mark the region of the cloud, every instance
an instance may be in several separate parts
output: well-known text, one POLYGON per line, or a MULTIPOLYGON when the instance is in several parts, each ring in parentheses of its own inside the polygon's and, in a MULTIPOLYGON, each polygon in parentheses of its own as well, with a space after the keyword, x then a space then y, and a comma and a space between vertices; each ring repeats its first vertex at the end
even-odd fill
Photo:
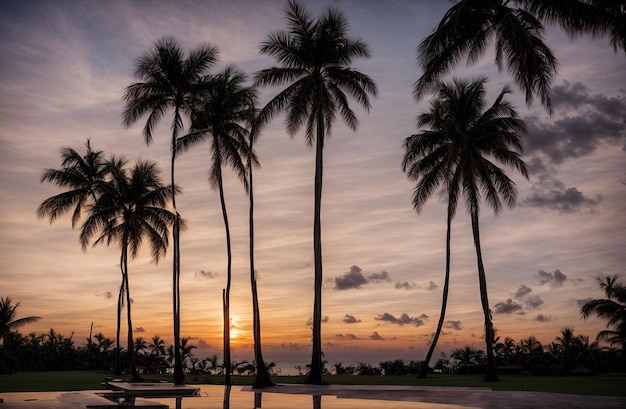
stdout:
POLYGON ((403 281, 405 282, 396 282, 395 284, 395 288, 398 289, 412 290, 417 288, 417 284, 414 282, 409 283, 408 281, 403 281))
POLYGON ((535 187, 535 191, 532 196, 525 199, 521 202, 521 206, 544 208, 558 211, 561 213, 575 213, 579 211, 583 208, 593 209, 601 204, 603 201, 602 195, 598 194, 593 198, 586 196, 575 187, 570 187, 563 190, 551 189, 540 191, 535 187))
POLYGON ((343 319, 343 322, 347 324, 352 324, 361 322, 361 320, 356 318, 355 316, 348 314, 346 314, 343 319))
POLYGON ((202 279, 212 279, 217 278, 219 274, 210 271, 200 270, 199 272, 195 272, 194 275, 195 278, 202 279))
POLYGON ((142 327, 138 327, 133 330, 134 333, 144 333, 146 332, 144 328, 142 327))
POLYGON ((429 285, 426 287, 425 287, 427 290, 432 291, 438 288, 438 286, 435 282, 431 281, 429 281, 429 285))
POLYGON ((576 304, 580 307, 581 307, 591 301, 595 299, 594 298, 588 297, 589 298, 577 299, 575 300, 576 304))
POLYGON ((527 308, 534 309, 539 309, 544 303, 544 302, 539 296, 535 295, 531 295, 527 297, 526 297, 524 301, 525 304, 527 308))
MULTIPOLYGON (((310 327, 311 326, 313 325, 313 321, 312 317, 309 317, 309 318, 305 325, 310 327)), ((329 320, 329 316, 323 316, 321 321, 324 323, 327 323, 329 320)))
POLYGON ((385 313, 376 315, 375 320, 383 321, 402 326, 406 324, 414 324, 418 326, 424 325, 424 320, 429 318, 427 314, 422 314, 418 317, 411 317, 406 313, 402 313, 401 316, 396 318, 395 316, 389 313, 385 312, 385 313))
POLYGON ((336 334, 335 337, 339 339, 346 340, 357 340, 359 339, 356 335, 351 333, 346 333, 348 334, 336 334))
POLYGON ((381 273, 377 273, 369 274, 367 278, 369 282, 373 282, 375 283, 383 281, 388 282, 392 281, 391 280, 390 274, 386 271, 382 271, 381 273))
POLYGON ((539 270, 536 276, 540 285, 549 284, 551 288, 561 287, 567 280, 567 276, 558 269, 551 273, 547 272, 543 270, 539 270))
POLYGON ((522 310, 522 306, 513 301, 509 298, 506 302, 500 302, 495 304, 494 309, 495 313, 500 314, 510 314, 517 311, 521 311, 522 310))
POLYGON ((570 158, 576 158, 594 152, 601 143, 612 143, 623 144, 625 135, 623 123, 625 119, 626 105, 626 91, 620 90, 613 96, 599 94, 590 95, 586 86, 580 82, 572 83, 565 81, 560 85, 553 87, 552 98, 555 113, 544 122, 539 117, 531 116, 524 118, 528 125, 528 134, 525 140, 525 149, 527 154, 540 155, 550 158, 552 162, 559 164, 570 158))
POLYGON ((296 343, 291 342, 289 343, 281 343, 280 346, 281 348, 286 349, 298 351, 303 350, 307 350, 308 348, 309 347, 305 345, 301 345, 296 343))
POLYGON ((386 339, 384 338, 377 332, 373 332, 373 334, 369 336, 370 339, 375 340, 382 340, 386 339))
POLYGON ((521 298, 530 293, 531 291, 532 293, 532 289, 525 285, 520 285, 514 296, 514 298, 521 298))
POLYGON ((542 314, 538 314, 534 319, 535 321, 542 322, 548 322, 552 320, 552 317, 550 316, 546 316, 542 314))
POLYGON ((104 297, 108 299, 110 299, 114 296, 113 295, 110 291, 105 291, 103 294, 104 297))
POLYGON ((461 330, 462 328, 462 324, 460 320, 449 320, 444 323, 444 327, 447 328, 457 330, 461 330))
POLYGON ((392 281, 390 275, 387 271, 383 271, 380 273, 375 273, 371 274, 366 277, 362 272, 362 269, 356 265, 350 266, 350 271, 346 272, 341 277, 335 277, 333 280, 335 284, 334 289, 339 290, 357 289, 368 283, 388 282, 392 281))

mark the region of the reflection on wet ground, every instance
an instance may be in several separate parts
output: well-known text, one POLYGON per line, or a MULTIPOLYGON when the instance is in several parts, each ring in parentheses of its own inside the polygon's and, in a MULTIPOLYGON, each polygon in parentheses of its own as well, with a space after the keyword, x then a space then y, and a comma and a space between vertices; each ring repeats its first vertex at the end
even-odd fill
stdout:
MULTIPOLYGON (((574 409, 589 409, 593 408, 612 409, 626 409, 626 398, 621 397, 573 395, 537 392, 492 391, 488 388, 427 387, 393 386, 349 386, 333 385, 323 386, 301 385, 282 385, 261 390, 238 386, 228 387, 217 385, 200 385, 201 397, 185 397, 182 401, 181 409, 355 409, 468 409, 472 408, 495 409, 520 409, 524 408, 543 409, 563 408, 574 409)), ((5 402, 0 404, 0 409, 79 409, 85 406, 64 404, 57 398, 64 392, 39 392, 37 393, 0 393, 0 398, 5 402)), ((176 408, 176 398, 166 399, 159 398, 143 401, 165 404, 172 409, 176 408)))

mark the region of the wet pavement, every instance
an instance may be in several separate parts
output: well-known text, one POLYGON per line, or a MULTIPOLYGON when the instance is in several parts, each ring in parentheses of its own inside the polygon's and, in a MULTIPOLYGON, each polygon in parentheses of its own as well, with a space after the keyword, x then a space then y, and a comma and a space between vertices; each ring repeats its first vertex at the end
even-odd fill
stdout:
MULTIPOLYGON (((480 408, 487 409, 553 409, 557 408, 578 409, 626 409, 626 397, 579 395, 524 391, 493 391, 488 388, 399 386, 289 385, 282 384, 275 387, 254 390, 250 387, 235 386, 231 388, 217 385, 200 385, 201 396, 182 399, 182 409, 295 409, 299 408, 326 409, 460 409, 480 408)), ((78 402, 69 403, 58 398, 65 392, 42 392, 32 393, 0 393, 0 409, 78 409, 87 407, 78 402)), ((147 399, 141 403, 166 404, 172 409, 176 407, 176 399, 162 399, 147 399)))

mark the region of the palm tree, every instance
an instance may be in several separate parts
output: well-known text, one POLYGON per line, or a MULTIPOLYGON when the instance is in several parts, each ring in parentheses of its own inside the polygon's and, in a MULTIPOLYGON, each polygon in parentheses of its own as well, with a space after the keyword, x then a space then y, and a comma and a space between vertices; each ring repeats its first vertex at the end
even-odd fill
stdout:
POLYGON ((500 71, 506 67, 525 94, 527 103, 530 104, 535 96, 539 96, 544 106, 551 112, 550 86, 556 75, 558 61, 544 41, 544 27, 541 20, 550 23, 558 23, 573 37, 583 34, 597 35, 608 35, 615 51, 622 47, 626 52, 626 7, 623 2, 608 0, 568 0, 564 1, 542 0, 460 0, 449 9, 437 26, 418 46, 418 61, 423 71, 422 75, 414 85, 415 96, 419 98, 429 91, 436 90, 437 82, 441 76, 449 72, 466 55, 468 66, 477 63, 491 44, 495 42, 495 61, 500 71))
POLYGON ((164 208, 173 195, 170 187, 162 184, 156 163, 148 161, 138 161, 131 171, 125 168, 125 160, 113 158, 109 162, 110 179, 98 186, 97 199, 81 228, 80 241, 85 250, 93 237, 98 236, 92 245, 117 241, 121 247, 120 266, 124 291, 126 299, 128 330, 128 351, 133 379, 139 379, 135 363, 135 352, 133 345, 130 290, 128 276, 128 257, 135 258, 139 252, 145 237, 149 241, 152 258, 157 262, 166 252, 168 243, 169 225, 174 224, 176 216, 164 208))
POLYGON ((487 293, 487 286, 479 235, 479 217, 480 201, 484 197, 496 214, 501 210, 502 198, 509 207, 515 206, 517 194, 514 182, 491 161, 494 159, 521 172, 523 176, 528 177, 526 167, 520 155, 522 150, 521 136, 525 131, 525 125, 511 105, 502 98, 511 91, 505 87, 491 106, 484 110, 486 77, 471 81, 455 80, 453 85, 438 82, 438 92, 428 111, 419 116, 417 125, 428 128, 419 134, 409 137, 405 144, 408 152, 413 152, 418 155, 409 155, 405 163, 410 165, 409 174, 428 175, 418 182, 415 192, 414 203, 422 204, 439 184, 444 184, 448 192, 448 219, 453 215, 454 207, 462 192, 470 216, 477 259, 479 285, 485 325, 485 336, 488 365, 486 380, 497 380, 493 349, 494 330, 492 325, 487 293))
POLYGON ((261 331, 261 323, 256 274, 254 259, 255 254, 254 217, 253 166, 258 164, 255 154, 254 148, 254 141, 258 135, 259 129, 253 126, 250 134, 249 141, 247 162, 249 191, 249 244, 250 266, 250 275, 253 311, 253 333, 255 362, 257 367, 254 388, 268 387, 276 385, 272 381, 270 377, 273 362, 266 365, 262 354, 261 331))
POLYGON ((434 31, 421 42, 418 48, 418 60, 424 72, 414 86, 414 92, 417 97, 421 97, 427 92, 436 90, 439 78, 450 70, 463 56, 467 54, 467 64, 474 64, 483 56, 490 42, 495 41, 496 55, 496 64, 501 71, 505 64, 513 76, 515 81, 525 93, 527 103, 531 104, 534 94, 538 95, 545 107, 551 110, 550 85, 556 75, 557 61, 549 47, 544 42, 544 28, 540 21, 524 9, 509 7, 510 2, 503 0, 485 0, 481 1, 461 0, 448 10, 434 31))
MULTIPOLYGON (((73 228, 80 219, 84 208, 95 203, 97 199, 96 195, 97 185, 103 182, 107 169, 102 151, 93 151, 89 139, 86 143, 86 153, 82 155, 72 148, 66 147, 61 149, 62 164, 60 169, 47 169, 42 173, 41 182, 50 182, 69 190, 44 200, 37 209, 37 215, 41 218, 48 216, 50 224, 59 216, 67 212, 73 207, 72 222, 73 228)), ((124 292, 123 282, 118 295, 116 339, 117 344, 113 374, 122 375, 121 362, 119 354, 120 344, 121 311, 124 304, 123 296, 124 292)))
MULTIPOLYGON (((427 200, 441 183, 446 185, 446 189, 451 192, 448 185, 451 181, 450 176, 455 165, 454 156, 447 153, 446 145, 450 142, 447 136, 436 135, 429 131, 419 134, 415 134, 405 139, 404 143, 405 153, 402 164, 403 171, 407 173, 409 178, 417 181, 412 200, 415 210, 420 213, 427 200)), ((427 377, 430 362, 442 330, 445 317, 449 289, 451 240, 451 223, 455 213, 458 197, 448 194, 446 246, 446 263, 440 317, 425 359, 418 372, 418 379, 427 377)), ((422 114, 418 119, 418 127, 428 124, 427 114, 422 114)), ((449 126, 442 123, 439 127, 449 126)))
POLYGON ((203 141, 208 140, 211 145, 211 163, 209 173, 209 181, 212 189, 218 189, 226 235, 227 263, 227 283, 224 292, 223 306, 224 310, 224 361, 227 367, 225 383, 230 385, 230 316, 229 311, 232 274, 232 262, 231 239, 223 186, 222 167, 228 163, 243 183, 246 190, 248 190, 245 159, 247 155, 249 131, 246 126, 251 124, 254 120, 254 101, 256 97, 256 91, 252 88, 243 86, 246 79, 245 74, 231 67, 227 67, 221 74, 215 76, 212 82, 212 87, 202 94, 202 101, 194 109, 191 116, 192 122, 190 133, 178 139, 176 149, 177 153, 182 152, 203 141))
POLYGON ((153 355, 158 358, 165 354, 165 341, 158 335, 156 335, 152 337, 152 341, 148 346, 149 351, 150 349, 150 354, 153 355))
POLYGON ((618 282, 619 274, 597 279, 600 287, 605 293, 607 299, 595 299, 588 302, 583 305, 580 310, 581 316, 586 319, 593 314, 600 318, 607 320, 607 327, 615 328, 601 331, 597 334, 597 341, 604 340, 608 342, 612 345, 621 345, 623 354, 626 356, 626 286, 618 282))
POLYGON ((50 182, 60 187, 69 189, 67 191, 44 200, 37 209, 37 215, 41 218, 48 217, 50 224, 59 216, 67 212, 73 207, 72 219, 72 228, 81 219, 81 213, 87 205, 96 201, 95 186, 103 180, 106 170, 104 165, 103 152, 92 150, 89 138, 86 143, 86 151, 83 156, 71 147, 65 147, 61 149, 61 155, 62 161, 60 169, 46 169, 40 178, 41 183, 50 182))
POLYGON ((370 107, 369 95, 377 95, 376 85, 371 78, 350 67, 353 59, 360 57, 370 58, 369 48, 364 41, 347 37, 348 24, 345 16, 338 10, 329 8, 316 19, 294 0, 290 0, 287 9, 287 29, 271 33, 261 46, 260 52, 275 58, 280 65, 262 70, 256 74, 256 84, 260 86, 287 85, 285 89, 268 102, 261 112, 259 118, 261 124, 265 124, 280 112, 287 111, 286 126, 288 133, 293 137, 304 124, 306 142, 310 147, 315 143, 316 161, 314 191, 314 236, 313 240, 315 273, 314 286, 312 369, 306 381, 317 384, 322 383, 322 353, 321 348, 322 286, 321 206, 323 171, 323 149, 325 136, 329 133, 338 113, 354 132, 358 126, 358 119, 348 103, 348 96, 352 97, 367 111, 370 107))
POLYGON ((7 297, 0 297, 0 337, 2 340, 2 354, 0 358, 0 373, 3 373, 5 370, 4 366, 7 347, 8 346, 7 339, 8 335, 15 329, 24 325, 38 321, 42 317, 35 316, 31 316, 20 318, 16 318, 16 311, 20 304, 19 302, 14 305, 13 306, 11 298, 7 297))
POLYGON ((207 87, 207 73, 216 60, 217 50, 207 45, 201 45, 186 56, 175 38, 164 37, 155 43, 154 48, 137 60, 135 75, 140 81, 128 86, 123 97, 126 105, 123 115, 123 121, 127 128, 144 116, 148 116, 143 133, 147 145, 151 143, 153 129, 169 109, 174 109, 174 114, 171 129, 171 187, 172 205, 176 218, 173 228, 173 310, 174 344, 174 384, 183 384, 184 378, 180 349, 180 232, 182 219, 176 208, 175 193, 175 174, 176 144, 178 136, 183 128, 183 114, 188 113, 197 102, 197 95, 207 87))

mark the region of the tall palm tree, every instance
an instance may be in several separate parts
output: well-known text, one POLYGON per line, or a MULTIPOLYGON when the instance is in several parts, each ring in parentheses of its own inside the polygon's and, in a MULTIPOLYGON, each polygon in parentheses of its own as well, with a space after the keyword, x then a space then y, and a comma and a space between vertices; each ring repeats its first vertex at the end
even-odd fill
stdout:
POLYGON ((93 238, 97 237, 93 243, 94 246, 103 243, 118 242, 121 249, 120 266, 127 310, 128 334, 128 351, 133 379, 139 379, 135 363, 135 350, 133 346, 133 335, 130 291, 128 275, 128 258, 136 258, 145 238, 149 240, 152 258, 157 262, 165 255, 168 244, 169 226, 175 224, 176 216, 165 208, 172 197, 172 189, 162 184, 156 163, 148 161, 138 161, 132 169, 128 170, 123 159, 112 158, 109 164, 110 178, 104 183, 98 185, 97 200, 90 210, 90 214, 81 227, 80 240, 83 249, 87 248, 93 238))
POLYGON ((0 357, 0 373, 4 372, 5 357, 7 348, 7 337, 13 330, 24 325, 38 321, 42 317, 34 316, 30 316, 21 318, 17 318, 17 309, 20 305, 19 301, 13 305, 10 297, 0 297, 0 337, 3 342, 2 354, 0 357))
POLYGON ((247 155, 249 132, 247 126, 254 121, 254 101, 257 92, 252 88, 243 86, 246 79, 245 74, 229 66, 221 73, 215 76, 212 81, 212 87, 202 94, 202 101, 193 109, 190 133, 178 139, 176 148, 177 152, 182 152, 203 141, 209 140, 211 149, 211 162, 208 174, 211 188, 218 189, 226 235, 227 263, 227 282, 223 297, 224 320, 224 361, 227 368, 225 382, 230 385, 230 295, 232 275, 232 263, 231 240, 223 183, 222 167, 228 164, 243 183, 246 190, 248 190, 245 159, 247 155))
POLYGON ((249 139, 247 162, 249 190, 249 244, 250 266, 250 275, 253 311, 253 328, 254 352, 256 367, 256 375, 254 388, 259 388, 273 386, 275 385, 269 376, 272 370, 271 363, 266 366, 262 353, 261 330, 261 324, 256 275, 255 262, 254 207, 253 172, 254 165, 258 165, 254 149, 254 142, 260 131, 254 124, 249 139))
POLYGON ((342 12, 329 8, 316 19, 294 0, 290 0, 287 9, 287 29, 271 33, 261 46, 260 52, 275 58, 280 65, 259 71, 256 75, 256 84, 260 86, 277 86, 286 85, 286 88, 268 102, 261 112, 259 118, 262 125, 282 111, 286 111, 286 126, 288 133, 293 137, 304 124, 306 142, 310 147, 315 143, 316 161, 314 189, 314 236, 313 240, 315 273, 314 286, 312 368, 307 382, 318 384, 322 382, 322 355, 321 344, 322 290, 321 201, 323 173, 323 153, 324 141, 338 113, 354 132, 358 126, 358 119, 349 104, 348 97, 352 97, 367 111, 370 107, 369 95, 376 95, 378 89, 371 78, 350 67, 353 59, 361 57, 370 58, 369 46, 361 40, 347 37, 348 23, 342 12))
MULTIPOLYGON (((413 135, 405 139, 404 146, 406 151, 402 163, 403 171, 407 173, 409 178, 417 181, 412 200, 415 210, 420 213, 427 200, 442 183, 449 192, 450 176, 455 165, 454 156, 448 154, 447 146, 455 136, 442 136, 427 130, 422 133, 413 135)), ((449 288, 451 241, 451 223, 456 210, 458 197, 448 194, 446 242, 446 263, 440 316, 436 330, 423 363, 419 368, 418 379, 427 377, 430 362, 442 330, 446 311, 449 288)), ((423 126, 429 123, 428 114, 422 114, 418 119, 418 126, 423 126)), ((439 128, 449 127, 448 123, 440 123, 439 128)))
POLYGON ((550 86, 556 75, 558 61, 544 40, 544 22, 560 24, 570 36, 575 37, 585 33, 594 36, 608 35, 615 52, 622 47, 626 53, 626 6, 623 1, 605 0, 565 0, 561 1, 545 0, 459 0, 447 11, 435 29, 418 45, 418 61, 423 71, 422 75, 414 85, 414 93, 418 98, 430 91, 436 90, 437 82, 441 76, 449 72, 465 56, 469 66, 478 62, 490 45, 495 42, 495 60, 499 70, 503 70, 505 66, 524 93, 529 105, 536 95, 551 113, 550 86))
MULTIPOLYGON (((93 150, 89 138, 86 143, 86 154, 81 154, 71 147, 62 147, 61 152, 62 161, 60 169, 46 169, 41 176, 41 183, 50 182, 60 187, 67 188, 68 190, 43 201, 37 209, 37 215, 41 218, 48 216, 50 224, 59 216, 67 212, 73 207, 72 220, 72 228, 80 220, 82 212, 85 208, 95 203, 97 199, 96 195, 97 185, 102 183, 107 173, 107 167, 103 155, 103 151, 93 150)), ((122 308, 124 304, 123 296, 124 288, 123 283, 118 294, 116 337, 117 346, 115 353, 115 361, 113 372, 116 376, 122 374, 120 354, 120 333, 122 308)))
POLYGON ((479 234, 479 217, 480 203, 483 196, 496 214, 502 207, 502 199, 510 207, 515 206, 517 194, 514 182, 493 161, 497 161, 519 171, 525 178, 529 177, 521 155, 522 150, 521 137, 526 130, 525 125, 511 105, 503 97, 511 91, 505 86, 492 105, 485 109, 485 88, 486 78, 480 78, 472 81, 454 80, 452 86, 439 81, 437 94, 428 111, 418 117, 418 125, 427 129, 410 137, 404 142, 408 152, 414 152, 418 154, 407 158, 406 165, 410 164, 409 173, 423 176, 416 186, 414 203, 423 203, 439 184, 444 184, 448 192, 448 220, 454 212, 454 205, 462 194, 465 198, 467 209, 470 215, 478 268, 478 276, 484 319, 488 369, 486 380, 497 380, 493 350, 494 331, 488 302, 487 285, 479 234))
POLYGON ((601 331, 597 334, 597 341, 604 340, 614 345, 621 345, 623 354, 626 356, 626 286, 618 282, 619 274, 597 279, 600 288, 604 290, 607 299, 595 299, 588 302, 583 305, 580 310, 581 316, 585 319, 592 315, 607 320, 607 327, 613 327, 613 329, 608 329, 601 331))
POLYGON ((183 128, 183 118, 197 102, 197 97, 207 86, 208 71, 216 61, 217 49, 203 44, 185 55, 177 41, 170 37, 164 37, 156 42, 152 50, 139 58, 136 63, 135 76, 139 81, 127 87, 123 97, 126 105, 123 115, 123 124, 130 126, 146 115, 148 116, 143 132, 146 144, 151 144, 153 129, 170 108, 174 112, 171 128, 171 173, 172 205, 176 218, 173 228, 173 306, 174 352, 174 384, 181 384, 185 381, 180 350, 180 233, 182 220, 176 208, 175 193, 175 177, 176 141, 183 128))

